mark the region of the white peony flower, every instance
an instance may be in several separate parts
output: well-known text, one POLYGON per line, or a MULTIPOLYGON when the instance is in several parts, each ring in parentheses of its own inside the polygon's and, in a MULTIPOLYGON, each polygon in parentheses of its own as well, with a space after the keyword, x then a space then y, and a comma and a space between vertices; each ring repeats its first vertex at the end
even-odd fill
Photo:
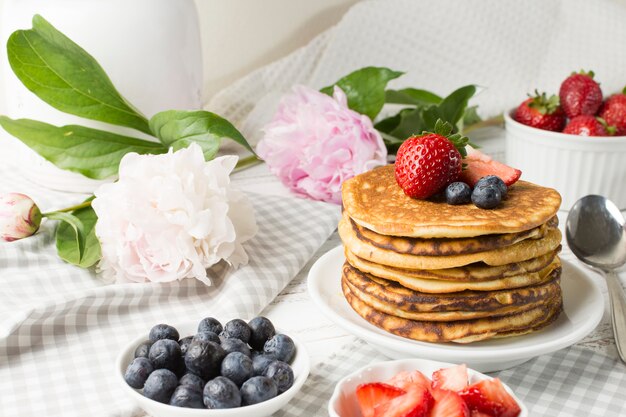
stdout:
POLYGON ((120 164, 118 181, 98 187, 92 205, 98 217, 95 230, 102 247, 102 259, 97 267, 107 281, 113 279, 119 282, 169 282, 185 278, 195 278, 210 286, 205 270, 223 259, 236 267, 249 261, 242 243, 252 238, 258 230, 252 205, 243 193, 231 185, 229 175, 237 163, 237 156, 226 156, 205 162, 201 148, 194 143, 187 148, 161 155, 140 155, 132 152, 124 156, 120 164))

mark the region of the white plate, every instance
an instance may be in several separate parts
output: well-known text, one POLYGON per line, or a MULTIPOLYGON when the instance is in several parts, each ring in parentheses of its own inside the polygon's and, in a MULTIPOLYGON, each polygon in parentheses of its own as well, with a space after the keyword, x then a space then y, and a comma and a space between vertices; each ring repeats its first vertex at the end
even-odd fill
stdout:
MULTIPOLYGON (((430 379, 432 373, 440 369, 450 367, 454 364, 420 359, 406 359, 400 360, 381 362, 364 367, 342 378, 336 385, 328 405, 329 417, 362 417, 359 408, 355 393, 357 386, 363 383, 385 381, 403 371, 411 371, 418 370, 430 379)), ((507 385, 503 383, 504 387, 520 406, 520 413, 517 417, 528 417, 528 409, 524 404, 507 385)), ((469 384, 492 378, 468 367, 469 384)))
POLYGON ((363 339, 386 356, 395 359, 415 357, 454 363, 465 363, 470 367, 481 372, 491 372, 516 366, 534 357, 556 351, 576 343, 592 331, 601 320, 604 310, 604 301, 600 290, 586 271, 563 259, 561 281, 564 311, 556 321, 544 329, 524 336, 489 340, 465 345, 452 343, 435 343, 415 341, 391 334, 369 323, 356 313, 344 298, 340 285, 341 269, 344 262, 343 246, 331 250, 320 258, 311 268, 308 278, 308 291, 313 301, 326 316, 346 331, 363 339))

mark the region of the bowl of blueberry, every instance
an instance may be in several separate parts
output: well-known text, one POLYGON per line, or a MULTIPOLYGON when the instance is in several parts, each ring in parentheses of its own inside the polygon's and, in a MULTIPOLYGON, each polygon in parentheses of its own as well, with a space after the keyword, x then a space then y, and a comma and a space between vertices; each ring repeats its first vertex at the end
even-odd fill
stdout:
POLYGON ((268 416, 279 410, 291 400, 301 388, 309 373, 309 357, 302 343, 275 328, 271 321, 264 317, 256 317, 249 321, 234 319, 223 324, 213 317, 206 317, 199 322, 187 323, 176 327, 165 324, 158 324, 152 327, 148 334, 138 337, 123 349, 116 361, 116 372, 123 389, 145 411, 154 417, 219 416, 268 416))

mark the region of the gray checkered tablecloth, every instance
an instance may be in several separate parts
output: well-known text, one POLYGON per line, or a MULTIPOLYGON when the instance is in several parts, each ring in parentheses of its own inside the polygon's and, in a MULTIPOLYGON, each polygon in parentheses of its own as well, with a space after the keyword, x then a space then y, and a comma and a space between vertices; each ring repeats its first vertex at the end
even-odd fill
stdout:
MULTIPOLYGON (((540 356, 514 368, 489 374, 499 378, 513 389, 516 394, 527 405, 530 417, 619 417, 626 416, 626 365, 601 354, 576 346, 547 355, 540 356)), ((278 417, 288 417, 295 416, 320 417, 328 415, 327 410, 328 402, 336 384, 341 378, 365 366, 388 359, 361 340, 355 339, 353 343, 347 345, 321 365, 313 369, 299 395, 295 398, 282 410, 273 416, 278 417)))
MULTIPOLYGON (((237 317, 251 318, 267 306, 305 264, 335 229, 340 214, 337 206, 300 199, 255 194, 251 199, 255 207, 259 234, 245 245, 250 257, 249 264, 235 271, 220 263, 209 271, 213 285, 208 287, 196 280, 189 279, 169 284, 122 284, 108 285, 100 281, 92 270, 85 270, 65 263, 58 258, 54 244, 54 224, 46 221, 36 236, 16 242, 0 244, 0 417, 47 416, 131 416, 137 411, 114 379, 114 360, 124 345, 157 323, 164 322, 173 324, 197 320, 210 315, 226 319, 237 317)), ((18 191, 31 195, 44 211, 80 202, 84 195, 53 192, 25 181, 7 168, 0 168, 0 193, 18 191)))

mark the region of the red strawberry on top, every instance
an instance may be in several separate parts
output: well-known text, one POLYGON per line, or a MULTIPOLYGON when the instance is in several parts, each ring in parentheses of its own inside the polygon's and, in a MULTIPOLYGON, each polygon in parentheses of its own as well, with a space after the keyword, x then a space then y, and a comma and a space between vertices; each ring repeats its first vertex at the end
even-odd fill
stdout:
POLYGON ((377 382, 358 385, 356 391, 356 395, 363 417, 374 417, 375 408, 400 396, 406 394, 406 391, 397 387, 388 384, 377 382))
POLYGON ((465 152, 464 147, 469 142, 467 138, 457 134, 452 135, 452 127, 449 123, 438 120, 436 124, 434 133, 426 132, 421 135, 409 137, 398 149, 395 165, 395 177, 398 184, 407 196, 418 199, 425 199, 435 194, 451 183, 457 180, 461 172, 462 166, 462 156, 465 152))
POLYGON ((514 114, 513 118, 520 123, 543 130, 556 131, 561 131, 565 123, 565 115, 559 104, 558 97, 554 95, 548 98, 544 92, 540 94, 536 91, 534 96, 532 96, 520 104, 514 114))
POLYGON ((432 387, 446 390, 459 391, 467 387, 469 379, 466 365, 464 364, 441 369, 436 371, 432 374, 433 380, 432 387))
POLYGON ((589 115, 580 115, 572 118, 563 131, 563 133, 584 136, 608 136, 607 130, 604 125, 593 116, 589 115))
POLYGON ((469 386, 459 393, 471 411, 476 410, 494 417, 517 417, 521 411, 520 407, 515 400, 506 390, 499 379, 497 378, 490 380, 483 380, 474 384, 469 386))
POLYGON ((615 134, 619 136, 626 136, 626 88, 624 88, 623 92, 619 94, 614 94, 607 99, 600 110, 599 116, 606 121, 607 124, 611 126, 615 126, 616 130, 615 134))
POLYGON ((520 170, 510 167, 500 162, 494 160, 490 157, 474 149, 468 149, 466 158, 462 161, 468 166, 461 172, 460 180, 466 183, 473 188, 480 178, 490 175, 495 175, 501 178, 507 186, 513 185, 520 177, 522 173, 520 170))
POLYGON ((574 73, 564 80, 560 87, 559 94, 560 102, 561 106, 566 114, 570 119, 580 115, 595 115, 600 107, 603 99, 602 92, 598 83, 593 78, 594 74, 593 71, 586 72, 582 71, 578 73, 574 73))

